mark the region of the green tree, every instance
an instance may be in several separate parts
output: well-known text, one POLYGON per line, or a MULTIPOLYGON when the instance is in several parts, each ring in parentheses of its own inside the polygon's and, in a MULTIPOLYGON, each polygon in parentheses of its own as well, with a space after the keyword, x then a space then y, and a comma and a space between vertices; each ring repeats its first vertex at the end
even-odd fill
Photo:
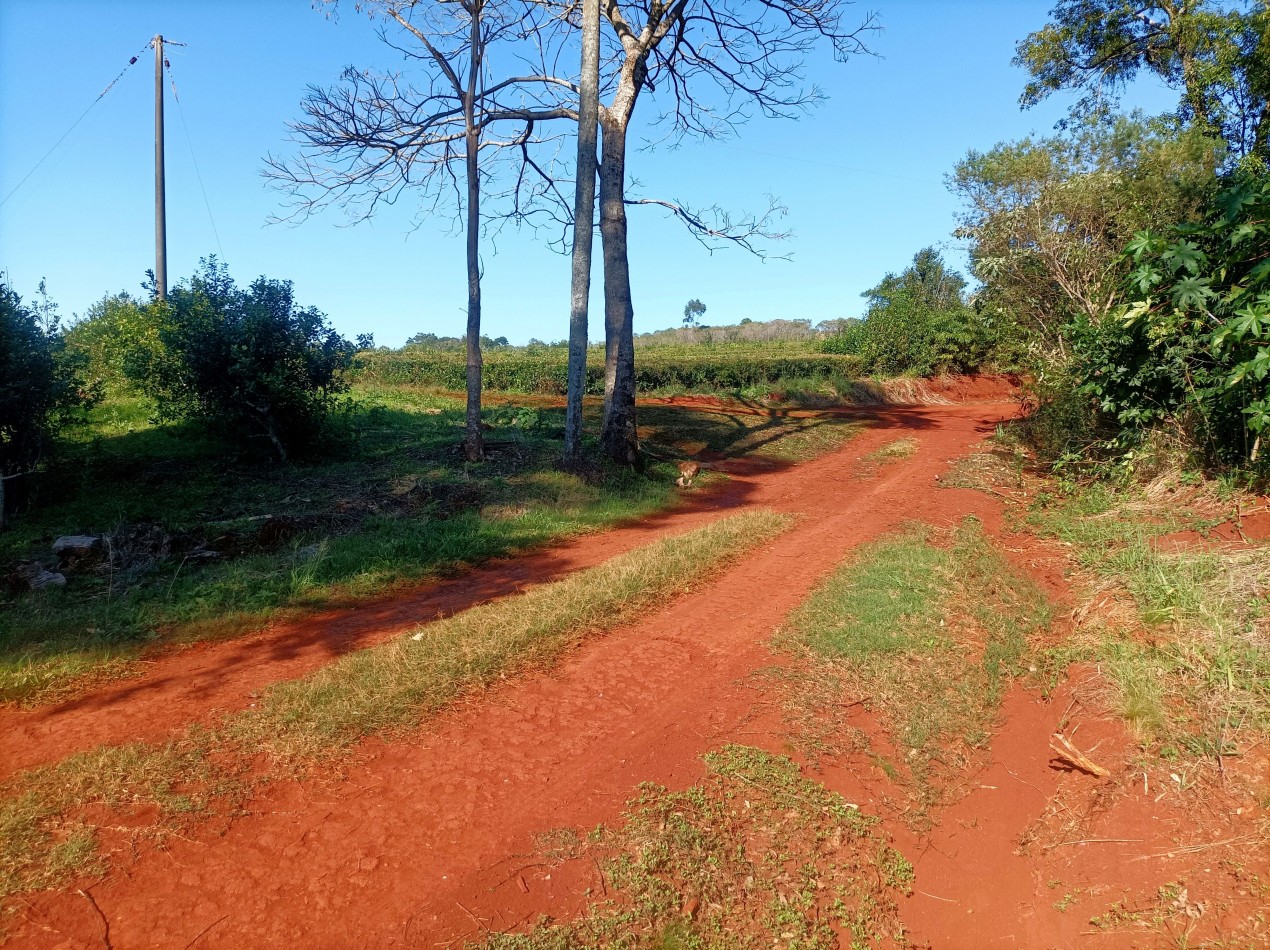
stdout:
POLYGON ((294 301, 291 282, 257 278, 246 291, 236 286, 225 266, 208 257, 194 276, 170 290, 166 301, 154 301, 146 309, 154 325, 158 346, 138 346, 126 355, 126 371, 143 391, 155 398, 161 418, 197 418, 236 439, 266 439, 279 460, 286 463, 292 450, 313 436, 332 405, 334 397, 349 388, 344 376, 357 349, 374 345, 368 336, 352 344, 330 327, 324 314, 314 308, 300 308, 294 301))
POLYGON ((1177 117, 1203 132, 1223 136, 1234 156, 1257 155, 1263 162, 1270 159, 1270 18, 1263 0, 1233 3, 1217 0, 1060 0, 1050 13, 1053 20, 1018 44, 1015 62, 1032 75, 1020 100, 1026 108, 1060 90, 1079 89, 1084 92, 1075 109, 1077 115, 1107 111, 1122 88, 1144 70, 1180 93, 1177 117))
POLYGON ((1109 125, 1089 122, 1058 136, 1000 144, 985 153, 971 151, 950 176, 949 186, 965 203, 957 235, 969 241, 972 272, 983 286, 976 300, 976 307, 1000 323, 1016 323, 1041 364, 1063 363, 1070 355, 1070 329, 1076 317, 1097 324, 1124 300, 1122 280, 1129 267, 1121 252, 1136 231, 1164 227, 1199 216, 1216 187, 1215 171, 1224 155, 1220 142, 1194 130, 1178 133, 1165 121, 1123 117, 1109 125))
POLYGON ((707 312, 707 306, 698 299, 693 298, 685 305, 684 309, 683 322, 685 327, 691 327, 699 324, 700 318, 707 312))
POLYGON ((910 374, 929 375, 937 372, 978 370, 995 355, 997 345, 992 326, 965 299, 966 279, 948 267, 937 250, 929 247, 918 251, 909 267, 898 274, 888 272, 879 284, 861 294, 870 302, 864 321, 842 321, 846 325, 841 333, 826 340, 822 349, 860 356, 865 371, 882 375, 910 374))
POLYGON ((33 471, 45 457, 58 425, 68 413, 90 401, 90 396, 81 388, 76 361, 66 355, 55 306, 48 301, 42 281, 39 289, 43 303, 34 307, 24 305, 19 295, 0 282, 0 528, 5 522, 5 482, 13 477, 33 471))

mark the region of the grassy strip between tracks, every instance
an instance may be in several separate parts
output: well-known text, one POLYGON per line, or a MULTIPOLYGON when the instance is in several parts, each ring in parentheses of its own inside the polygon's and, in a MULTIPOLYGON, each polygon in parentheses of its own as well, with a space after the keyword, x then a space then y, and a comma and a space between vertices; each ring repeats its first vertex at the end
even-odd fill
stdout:
POLYGON ((215 728, 193 727, 167 743, 98 748, 14 777, 0 789, 0 896, 51 886, 104 867, 105 855, 140 837, 164 835, 186 823, 239 809, 253 786, 279 775, 291 775, 319 757, 329 759, 364 735, 409 728, 465 693, 532 668, 545 668, 584 639, 632 620, 699 583, 741 555, 780 534, 793 524, 791 517, 756 510, 729 517, 683 535, 664 539, 559 581, 428 624, 389 643, 353 653, 304 679, 277 684, 266 691, 255 708, 231 715, 215 728), (120 815, 134 816, 155 811, 154 821, 132 829, 120 815))

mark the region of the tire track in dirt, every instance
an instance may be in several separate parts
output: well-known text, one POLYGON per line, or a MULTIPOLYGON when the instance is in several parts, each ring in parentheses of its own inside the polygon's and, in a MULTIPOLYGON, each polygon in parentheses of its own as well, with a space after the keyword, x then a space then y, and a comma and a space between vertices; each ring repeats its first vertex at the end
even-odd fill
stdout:
MULTIPOLYGON (((876 426, 837 452, 779 473, 735 477, 746 503, 802 515, 797 527, 747 557, 711 582, 632 625, 587 643, 549 675, 524 677, 450 710, 407 741, 364 743, 341 781, 278 784, 259 793, 247 817, 170 840, 164 850, 143 849, 136 862, 91 888, 117 946, 271 947, 430 946, 512 925, 533 911, 564 915, 580 907, 585 887, 601 884, 588 868, 548 869, 534 863, 533 835, 560 826, 587 828, 614 817, 640 781, 683 787, 703 776, 699 755, 729 740, 780 748, 779 724, 757 718, 750 673, 773 662, 765 642, 787 614, 853 548, 914 518, 944 524, 972 514, 999 525, 1000 502, 979 492, 936 488, 935 477, 1016 411, 1012 404, 883 410, 876 426), (918 453, 867 482, 852 478, 853 461, 900 433, 919 440, 918 453)), ((74 888, 26 899, 15 936, 35 948, 100 943, 102 918, 74 888)))

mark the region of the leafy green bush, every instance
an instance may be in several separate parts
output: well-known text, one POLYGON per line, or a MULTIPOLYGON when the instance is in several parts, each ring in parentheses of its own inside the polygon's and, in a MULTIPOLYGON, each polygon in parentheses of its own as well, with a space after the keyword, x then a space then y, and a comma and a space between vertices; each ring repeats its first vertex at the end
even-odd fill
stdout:
POLYGON ((199 418, 231 437, 244 440, 266 439, 279 459, 286 462, 289 451, 312 437, 331 407, 335 396, 349 388, 344 374, 351 366, 357 348, 328 325, 325 315, 314 308, 299 308, 294 301, 291 282, 257 278, 246 291, 237 287, 224 266, 209 257, 193 277, 173 288, 166 301, 155 301, 144 308, 154 333, 135 340, 124 358, 127 375, 157 403, 161 418, 199 418))
POLYGON ((1265 170, 1242 174, 1216 197, 1208 217, 1199 224, 1179 225, 1159 233, 1139 232, 1125 252, 1134 267, 1125 284, 1126 302, 1104 321, 1080 323, 1075 338, 1075 375, 1083 381, 1078 391, 1097 403, 1098 411, 1121 429, 1108 449, 1120 452, 1137 443, 1146 432, 1171 425, 1185 433, 1199 455, 1212 462, 1228 464, 1258 460, 1262 436, 1270 424, 1270 176, 1265 170))
POLYGON ((127 383, 125 369, 126 355, 140 348, 153 349, 159 346, 156 323, 140 302, 125 292, 105 296, 90 307, 87 314, 65 331, 66 349, 82 359, 86 378, 93 382, 116 388, 127 383))
POLYGON ((843 332, 827 339, 821 346, 825 352, 858 356, 863 369, 871 374, 928 376, 942 372, 975 372, 993 359, 1000 343, 993 324, 965 302, 963 294, 967 282, 960 275, 946 267, 940 254, 932 247, 918 252, 909 268, 898 275, 888 273, 877 287, 863 293, 871 302, 864 321, 847 326, 843 332))

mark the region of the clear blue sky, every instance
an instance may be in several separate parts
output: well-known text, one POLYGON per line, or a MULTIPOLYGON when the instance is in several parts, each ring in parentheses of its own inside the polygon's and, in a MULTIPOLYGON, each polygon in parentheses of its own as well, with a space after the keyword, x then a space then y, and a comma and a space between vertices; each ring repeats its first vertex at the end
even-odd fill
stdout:
MULTIPOLYGON (((396 68, 401 56, 378 42, 370 24, 347 3, 333 22, 301 0, 205 0, 201 2, 0 0, 0 201, 0 251, 0 269, 28 300, 42 278, 65 316, 80 314, 109 291, 136 291, 153 261, 153 52, 143 49, 155 33, 189 45, 168 48, 180 107, 167 89, 167 136, 169 279, 188 277, 202 255, 218 253, 244 285, 259 274, 293 280, 300 303, 320 307, 347 336, 372 331, 378 343, 397 346, 415 331, 461 334, 466 300, 463 241, 449 219, 416 221, 415 209, 399 207, 351 228, 336 209, 298 226, 266 224, 284 201, 259 175, 265 153, 291 154, 285 123, 297 117, 306 84, 332 84, 344 65, 396 68), (141 57, 22 185, 22 180, 129 61, 141 57)), ((628 169, 644 194, 739 210, 762 208, 769 192, 785 203, 794 238, 775 250, 794 259, 761 263, 738 249, 709 254, 657 209, 631 209, 631 252, 637 333, 679 324, 688 298, 707 303, 706 324, 782 318, 828 319, 860 314, 860 293, 928 244, 943 244, 954 263, 965 260, 951 238, 957 205, 942 179, 967 151, 1051 129, 1067 99, 1021 113, 1016 102, 1025 76, 1009 64, 1017 41, 1046 21, 1050 0, 883 0, 872 6, 857 2, 847 16, 876 10, 885 29, 870 41, 880 55, 836 64, 825 54, 810 63, 809 76, 828 92, 829 102, 800 121, 753 121, 732 141, 632 152, 628 169)), ((567 336, 570 263, 532 235, 508 229, 484 253, 484 329, 516 343, 567 336)), ((1140 86, 1131 104, 1161 112, 1172 100, 1164 91, 1140 86)), ((603 336, 599 305, 592 310, 592 339, 603 336)), ((656 102, 641 100, 636 116, 653 117, 656 102)))

